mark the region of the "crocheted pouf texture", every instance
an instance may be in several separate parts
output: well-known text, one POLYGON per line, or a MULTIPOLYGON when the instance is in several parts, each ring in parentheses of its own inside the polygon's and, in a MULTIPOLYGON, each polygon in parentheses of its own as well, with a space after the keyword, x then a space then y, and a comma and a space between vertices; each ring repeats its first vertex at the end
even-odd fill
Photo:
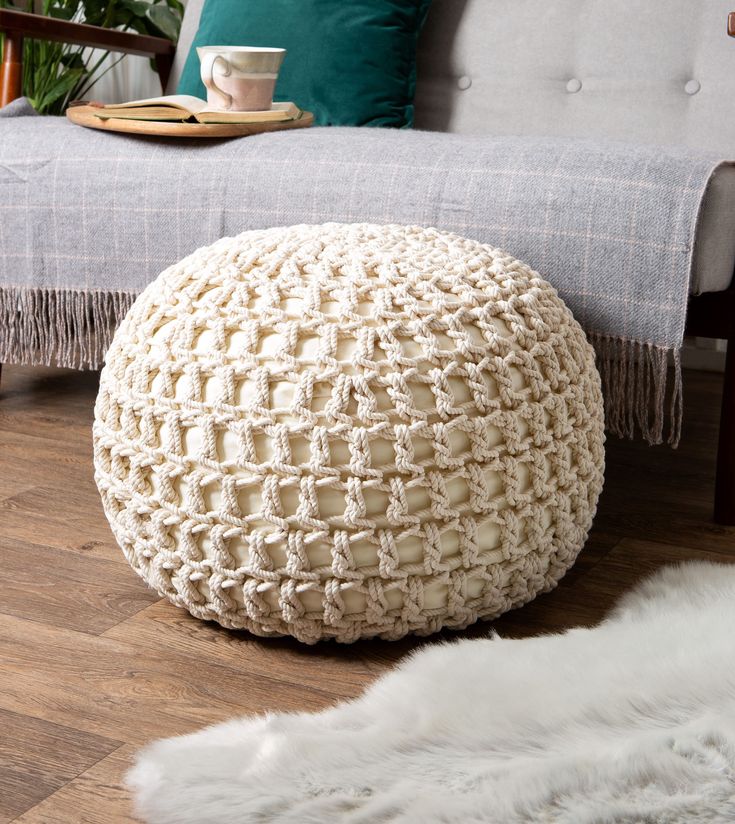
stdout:
POLYGON ((247 232, 199 250, 162 273, 138 298, 116 334, 101 377, 94 429, 96 479, 110 525, 130 564, 155 590, 198 617, 266 636, 290 634, 307 643, 328 637, 347 642, 372 635, 392 639, 493 617, 555 586, 585 543, 603 481, 603 404, 594 354, 581 329, 552 287, 525 265, 498 249, 430 228, 327 223, 247 232))

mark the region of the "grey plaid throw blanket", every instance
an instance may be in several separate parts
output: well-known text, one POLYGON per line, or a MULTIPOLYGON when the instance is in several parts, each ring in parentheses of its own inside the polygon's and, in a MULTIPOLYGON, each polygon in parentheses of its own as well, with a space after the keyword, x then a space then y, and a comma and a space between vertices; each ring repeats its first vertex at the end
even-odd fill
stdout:
POLYGON ((650 442, 679 438, 681 389, 678 353, 682 344, 691 270, 692 245, 703 191, 718 162, 713 157, 682 150, 558 139, 501 138, 371 129, 313 129, 225 141, 191 142, 127 137, 77 128, 63 119, 30 117, 27 104, 16 102, 0 121, 0 361, 57 363, 82 367, 99 366, 115 327, 137 294, 163 269, 205 243, 252 228, 328 221, 420 224, 453 231, 504 249, 533 266, 556 287, 595 345, 605 390, 609 427, 618 434, 631 435, 638 428, 650 442), (674 353, 674 379, 667 384, 668 354, 674 353))

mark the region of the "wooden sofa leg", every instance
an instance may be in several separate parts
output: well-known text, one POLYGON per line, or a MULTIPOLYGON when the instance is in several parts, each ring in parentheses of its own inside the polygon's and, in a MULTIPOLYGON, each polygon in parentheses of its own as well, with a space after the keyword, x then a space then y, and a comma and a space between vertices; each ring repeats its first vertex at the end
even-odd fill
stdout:
POLYGON ((22 95, 22 71, 23 37, 15 32, 7 32, 5 38, 2 59, 0 66, 0 107, 5 106, 22 95))
POLYGON ((726 525, 735 525, 735 339, 728 339, 721 410, 717 459, 714 516, 715 523, 726 525))

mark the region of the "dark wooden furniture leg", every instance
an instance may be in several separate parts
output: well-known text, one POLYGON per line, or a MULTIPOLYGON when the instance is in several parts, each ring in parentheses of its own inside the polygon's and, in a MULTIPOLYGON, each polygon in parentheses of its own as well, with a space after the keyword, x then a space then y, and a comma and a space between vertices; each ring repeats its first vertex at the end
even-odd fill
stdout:
POLYGON ((721 409, 717 459, 714 516, 715 523, 726 525, 735 525, 735 340, 731 338, 728 342, 721 409))
POLYGON ((173 53, 169 53, 167 54, 156 54, 154 58, 157 72, 163 93, 165 94, 168 81, 173 64, 173 53))
POLYGON ((714 522, 724 525, 735 525, 735 287, 722 292, 704 294, 690 298, 686 329, 686 334, 701 337, 725 339, 727 343, 727 353, 723 387, 717 457, 714 511, 714 522))
POLYGON ((0 67, 0 107, 4 106, 21 96, 22 90, 22 66, 23 36, 16 32, 10 32, 5 35, 3 48, 2 63, 0 67))

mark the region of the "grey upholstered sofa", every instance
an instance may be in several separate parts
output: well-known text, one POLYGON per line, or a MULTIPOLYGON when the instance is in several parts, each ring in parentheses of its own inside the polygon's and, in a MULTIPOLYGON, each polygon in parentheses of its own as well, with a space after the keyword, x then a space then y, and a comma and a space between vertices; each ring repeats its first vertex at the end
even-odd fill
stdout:
MULTIPOLYGON (((657 146, 681 171, 686 149, 711 151, 724 161, 735 157, 735 43, 727 35, 729 0, 553 0, 434 0, 419 45, 415 128, 458 135, 357 134, 366 130, 304 130, 301 135, 248 138, 223 146, 180 146, 168 141, 132 145, 115 135, 81 134, 67 123, 0 117, 0 188, 3 206, 0 244, 0 325, 0 362, 55 362, 96 367, 110 330, 141 285, 176 258, 225 233, 310 218, 392 221, 408 215, 417 222, 430 222, 463 210, 465 232, 499 245, 514 236, 502 216, 482 226, 467 218, 473 201, 462 189, 474 186, 472 197, 497 196, 503 171, 487 166, 505 137, 532 142, 512 145, 541 163, 545 145, 567 158, 594 145, 603 166, 608 154, 623 165, 628 147, 657 146), (292 170, 298 169, 297 208, 292 209, 267 198, 268 175, 286 190, 292 170), (423 203, 396 212, 397 186, 412 200, 411 154, 424 173, 423 203), (351 199, 314 208, 311 191, 331 192, 330 175, 339 167, 351 199), (158 197, 149 179, 132 188, 133 162, 179 184, 172 202, 170 188, 158 197), (228 166, 216 192, 205 174, 192 174, 204 161, 228 166), (69 278, 73 266, 96 296, 53 288, 69 278), (401 162, 381 171, 380 139, 401 162), (18 272, 22 283, 38 281, 44 288, 33 295, 11 287, 18 272), (187 232, 179 215, 199 209, 195 232, 187 232), (55 154, 33 160, 35 135, 39 145, 56 145, 55 154), (327 172, 317 156, 335 155, 327 172), (217 198, 229 197, 226 216, 217 198), (425 207, 433 196, 442 209, 425 207), (301 166, 297 147, 303 147, 305 160, 301 166), (375 192, 374 176, 386 191, 375 192), (566 138, 594 143, 562 143, 566 138), (101 287, 94 276, 104 270, 101 287)), ((735 290, 730 289, 735 259, 735 168, 719 165, 704 191, 693 240, 675 248, 691 257, 689 332, 735 340, 735 290)), ((735 348, 732 344, 726 375, 718 466, 716 518, 735 524, 735 348)), ((161 55, 158 66, 173 92, 195 32, 203 0, 189 0, 179 43, 171 64, 161 55)), ((600 173, 566 181, 565 199, 548 198, 549 209, 572 209, 576 185, 625 195, 626 180, 600 173)), ((503 193, 505 214, 512 212, 522 228, 525 190, 514 200, 519 169, 503 193)), ((563 248, 575 232, 562 230, 558 214, 543 248, 563 248)), ((641 378, 639 349, 630 356, 630 381, 641 378)), ((663 192, 667 169, 650 170, 663 192)), ((645 236, 647 214, 636 215, 637 233, 645 236)), ((604 214, 595 216, 597 238, 604 234, 604 214)), ((526 260, 545 274, 542 257, 526 260)), ((624 299, 633 304, 641 297, 629 288, 624 299)), ((586 311, 583 290, 574 313, 586 311)))
MULTIPOLYGON (((726 29, 730 0, 617 0, 613 3, 596 0, 433 0, 426 26, 419 40, 415 129, 478 135, 559 135, 711 149, 735 159, 735 114, 729 110, 735 94, 735 41, 728 41, 726 29)), ((735 258, 735 168, 725 167, 713 180, 704 204, 695 256, 692 293, 724 291, 731 283, 735 258)), ((173 94, 196 31, 204 0, 189 0, 167 88, 173 94)))

